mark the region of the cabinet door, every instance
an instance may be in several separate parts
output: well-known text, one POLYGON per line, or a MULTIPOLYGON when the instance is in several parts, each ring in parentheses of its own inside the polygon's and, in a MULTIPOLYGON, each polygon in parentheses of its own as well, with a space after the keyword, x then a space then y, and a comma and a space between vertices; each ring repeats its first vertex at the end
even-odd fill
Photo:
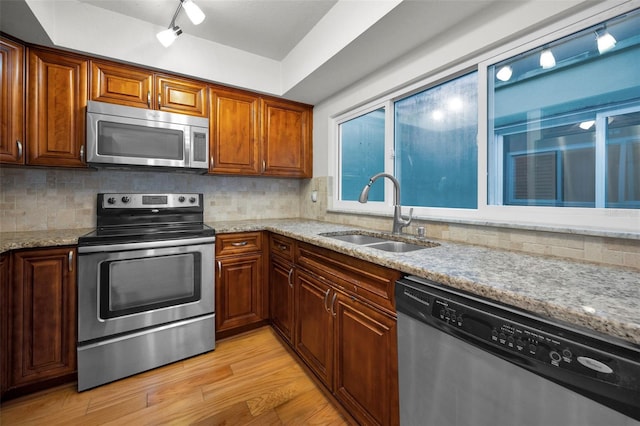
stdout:
POLYGON ((87 101, 88 71, 88 61, 80 57, 63 55, 47 51, 32 49, 29 53, 28 78, 27 119, 27 163, 35 165, 62 166, 85 166, 83 159, 85 137, 85 110, 87 101))
POLYGON ((270 266, 269 278, 270 294, 270 308, 272 324, 277 331, 292 345, 292 338, 294 311, 294 289, 293 282, 294 268, 291 263, 278 261, 272 258, 270 266))
POLYGON ((9 343, 9 312, 10 306, 9 302, 10 286, 10 258, 9 254, 0 254, 0 399, 8 387, 8 377, 9 355, 10 346, 9 343))
POLYGON ((186 114, 208 118, 207 87, 205 84, 189 80, 176 78, 171 76, 157 75, 155 85, 156 89, 157 109, 164 111, 186 114))
POLYGON ((328 307, 334 294, 329 286, 303 271, 299 271, 296 277, 297 295, 295 337, 294 342, 295 348, 300 356, 329 389, 334 389, 332 380, 334 343, 333 336, 333 318, 328 307))
POLYGON ((146 70, 105 62, 92 61, 91 72, 91 100, 99 101, 135 107, 150 108, 154 107, 153 100, 153 73, 146 70))
POLYGON ((218 274, 216 284, 216 332, 227 330, 261 321, 266 317, 263 311, 262 278, 263 257, 260 253, 226 258, 217 259, 218 274))
POLYGON ((24 46, 4 38, 0 38, 0 163, 24 164, 24 112, 24 101, 25 97, 24 88, 24 46))
POLYGON ((35 383, 71 374, 76 371, 76 290, 75 249, 63 248, 20 251, 13 254, 13 280, 10 293, 10 357, 9 386, 14 387, 35 383))
POLYGON ((262 107, 263 175, 290 177, 312 177, 312 153, 311 138, 312 116, 311 107, 286 102, 267 99, 262 101, 262 107))
POLYGON ((397 345, 396 320, 360 302, 355 298, 340 294, 336 304, 336 339, 335 396, 361 424, 380 425, 398 424, 398 420, 397 345))
POLYGON ((215 89, 211 89, 210 94, 211 113, 210 126, 210 150, 211 154, 210 173, 256 175, 260 173, 259 160, 260 155, 259 148, 259 98, 242 92, 227 91, 215 89))

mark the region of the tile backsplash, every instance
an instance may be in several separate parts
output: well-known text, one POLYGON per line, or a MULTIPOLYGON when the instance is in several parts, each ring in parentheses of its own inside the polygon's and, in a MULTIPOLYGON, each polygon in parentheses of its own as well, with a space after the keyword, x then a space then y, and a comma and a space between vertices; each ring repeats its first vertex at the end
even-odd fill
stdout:
MULTIPOLYGON (((309 180, 200 175, 143 171, 46 169, 1 167, 0 172, 0 232, 84 228, 95 228, 96 194, 102 192, 203 192, 205 201, 205 221, 221 221, 263 219, 302 218, 351 225, 380 230, 389 231, 392 218, 327 212, 328 177, 317 177, 309 180), (311 199, 315 190, 316 202, 311 199)), ((640 241, 634 240, 552 232, 531 231, 510 228, 421 221, 416 221, 406 232, 416 234, 416 226, 426 226, 427 237, 490 247, 640 269, 640 241)))
POLYGON ((85 228, 95 227, 96 194, 100 192, 203 192, 205 202, 205 221, 217 221, 300 217, 299 196, 301 181, 294 179, 283 179, 217 176, 144 171, 106 170, 70 170, 0 167, 0 232, 85 228))

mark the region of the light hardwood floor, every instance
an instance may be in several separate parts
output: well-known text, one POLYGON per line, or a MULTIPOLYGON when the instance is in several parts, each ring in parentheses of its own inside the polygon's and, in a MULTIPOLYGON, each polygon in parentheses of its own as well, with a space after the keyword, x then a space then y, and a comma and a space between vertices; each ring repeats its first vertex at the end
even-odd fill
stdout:
POLYGON ((283 345, 269 326, 248 333, 218 342, 215 351, 163 367, 80 393, 76 391, 75 383, 3 403, 0 407, 0 425, 125 425, 129 426, 166 424, 179 425, 341 425, 348 424, 283 345))

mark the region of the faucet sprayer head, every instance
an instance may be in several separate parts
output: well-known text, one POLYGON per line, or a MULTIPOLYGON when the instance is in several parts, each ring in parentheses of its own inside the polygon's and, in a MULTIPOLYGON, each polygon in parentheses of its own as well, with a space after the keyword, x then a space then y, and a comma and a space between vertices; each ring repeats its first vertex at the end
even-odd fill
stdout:
POLYGON ((366 203, 368 200, 368 194, 370 189, 373 182, 373 180, 370 180, 368 184, 364 186, 364 187, 359 197, 359 200, 357 200, 361 203, 366 203))

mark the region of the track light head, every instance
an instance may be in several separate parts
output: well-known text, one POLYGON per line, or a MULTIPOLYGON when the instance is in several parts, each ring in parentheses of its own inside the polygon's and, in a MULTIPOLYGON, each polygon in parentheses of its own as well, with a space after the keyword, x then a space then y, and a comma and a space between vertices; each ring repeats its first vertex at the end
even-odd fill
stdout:
POLYGON ((174 26, 158 33, 156 36, 160 43, 165 47, 169 47, 182 32, 179 26, 174 26))

